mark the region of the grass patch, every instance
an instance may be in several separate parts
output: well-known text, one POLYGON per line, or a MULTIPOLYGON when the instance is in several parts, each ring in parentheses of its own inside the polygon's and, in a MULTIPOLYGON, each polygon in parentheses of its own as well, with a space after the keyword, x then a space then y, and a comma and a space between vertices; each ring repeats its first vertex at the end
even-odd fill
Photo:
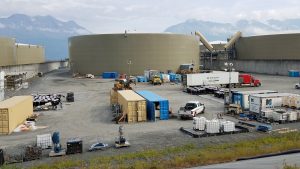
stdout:
MULTIPOLYGON (((130 169, 151 169, 180 168, 211 164, 227 162, 235 160, 241 157, 248 157, 271 153, 275 153, 293 149, 300 149, 300 132, 290 133, 279 135, 280 134, 271 135, 253 140, 246 140, 235 143, 231 143, 215 145, 208 145, 201 148, 191 144, 175 147, 168 147, 161 150, 154 149, 150 149, 138 152, 126 153, 118 155, 108 156, 99 156, 87 161, 76 160, 62 159, 55 163, 35 166, 30 169, 63 169, 84 168, 95 169, 104 168, 111 169, 109 168, 130 169)), ((283 169, 297 169, 300 167, 294 166, 284 165, 283 169)), ((8 169, 12 168, 4 168, 8 169)))

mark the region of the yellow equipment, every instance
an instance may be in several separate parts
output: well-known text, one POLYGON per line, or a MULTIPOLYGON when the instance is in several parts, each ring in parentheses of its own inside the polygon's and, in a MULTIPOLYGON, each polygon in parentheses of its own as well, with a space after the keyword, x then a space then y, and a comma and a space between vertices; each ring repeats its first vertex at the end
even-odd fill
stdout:
POLYGON ((130 85, 131 83, 132 82, 125 79, 117 79, 114 85, 114 88, 112 89, 117 90, 132 90, 132 87, 130 85))
POLYGON ((156 75, 153 75, 151 79, 151 83, 154 85, 158 84, 161 85, 162 84, 162 80, 161 80, 160 76, 156 75))

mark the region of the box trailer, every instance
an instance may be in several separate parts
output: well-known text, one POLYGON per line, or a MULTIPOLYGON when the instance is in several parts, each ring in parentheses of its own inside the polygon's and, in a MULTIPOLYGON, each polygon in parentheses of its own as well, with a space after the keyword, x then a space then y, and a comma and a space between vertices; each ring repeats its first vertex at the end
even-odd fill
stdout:
POLYGON ((15 96, 11 98, 0 102, 0 134, 10 134, 17 127, 21 124, 29 117, 33 114, 33 97, 31 96, 15 96))
POLYGON ((206 73, 188 74, 184 74, 182 78, 183 78, 182 84, 187 87, 191 86, 195 86, 214 85, 228 85, 229 83, 229 78, 231 84, 235 84, 239 83, 239 73, 237 72, 232 72, 216 71, 212 71, 214 72, 206 73))
POLYGON ((249 96, 249 111, 253 113, 256 113, 261 114, 261 111, 266 109, 280 107, 282 106, 282 99, 284 96, 288 96, 292 94, 289 93, 271 93, 267 94, 254 94, 249 96))
POLYGON ((265 94, 274 93, 278 93, 277 91, 267 90, 258 90, 256 91, 233 91, 232 94, 232 103, 237 104, 239 104, 244 111, 247 110, 245 111, 249 110, 249 95, 254 94, 265 94))
POLYGON ((160 120, 168 120, 169 118, 169 102, 168 100, 157 95, 149 91, 144 90, 142 91, 137 91, 137 93, 147 100, 147 119, 151 121, 155 121, 158 116, 160 120))
POLYGON ((126 115, 128 123, 137 122, 146 121, 146 100, 142 97, 133 91, 131 90, 119 90, 118 93, 118 102, 121 106, 124 118, 126 115))

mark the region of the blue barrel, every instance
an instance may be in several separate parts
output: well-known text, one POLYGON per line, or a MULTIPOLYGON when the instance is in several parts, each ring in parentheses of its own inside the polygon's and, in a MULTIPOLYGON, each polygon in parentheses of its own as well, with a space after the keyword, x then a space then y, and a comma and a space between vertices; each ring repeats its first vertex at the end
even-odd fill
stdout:
POLYGON ((290 77, 299 77, 300 75, 299 71, 297 70, 289 70, 289 74, 288 72, 289 76, 290 77))
POLYGON ((59 144, 60 140, 60 136, 59 132, 54 132, 52 136, 52 142, 55 144, 59 144))

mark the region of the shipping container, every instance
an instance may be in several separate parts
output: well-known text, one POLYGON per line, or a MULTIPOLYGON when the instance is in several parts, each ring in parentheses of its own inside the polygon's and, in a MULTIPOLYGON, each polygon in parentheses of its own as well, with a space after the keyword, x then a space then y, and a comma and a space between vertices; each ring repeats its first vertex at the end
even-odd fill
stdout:
POLYGON ((159 112, 159 116, 160 120, 168 120, 169 118, 169 102, 168 100, 157 95, 149 91, 143 90, 145 91, 137 91, 137 93, 147 100, 147 119, 151 121, 155 121, 155 112, 159 112))
POLYGON ((147 82, 146 78, 144 77, 146 76, 137 76, 137 82, 147 82))
POLYGON ((260 114, 262 110, 263 110, 271 108, 281 107, 282 105, 282 99, 284 96, 288 96, 292 94, 289 93, 271 93, 267 94, 258 94, 250 95, 249 98, 249 105, 250 103, 249 110, 251 112, 260 114))
POLYGON ((103 72, 102 74, 102 78, 107 79, 114 79, 118 78, 118 73, 116 72, 103 72))
POLYGON ((239 104, 244 111, 247 110, 249 110, 249 95, 254 94, 265 94, 274 93, 278 93, 277 91, 267 90, 259 90, 255 91, 236 91, 232 92, 232 103, 237 104, 239 104))
POLYGON ((9 99, 0 102, 0 134, 10 134, 17 126, 21 124, 29 117, 33 114, 33 97, 31 96, 16 96, 9 99))
POLYGON ((118 103, 118 95, 117 91, 116 91, 113 89, 111 89, 110 94, 110 105, 118 103))
POLYGON ((291 96, 287 96, 283 97, 283 101, 282 105, 285 107, 295 108, 299 109, 300 107, 300 95, 294 94, 289 95, 291 96))
POLYGON ((235 84, 239 83, 239 72, 230 72, 218 71, 214 71, 210 73, 204 73, 188 74, 184 74, 182 80, 183 78, 183 85, 188 87, 191 86, 195 86, 214 85, 225 85, 229 84, 229 81, 231 84, 235 84))
POLYGON ((127 116, 127 120, 129 123, 136 122, 146 121, 147 120, 146 105, 146 100, 142 97, 133 91, 131 90, 122 90, 118 91, 118 102, 121 106, 121 110, 122 108, 123 115, 127 116))
POLYGON ((175 82, 176 76, 176 74, 174 73, 169 73, 170 79, 171 82, 175 82))

